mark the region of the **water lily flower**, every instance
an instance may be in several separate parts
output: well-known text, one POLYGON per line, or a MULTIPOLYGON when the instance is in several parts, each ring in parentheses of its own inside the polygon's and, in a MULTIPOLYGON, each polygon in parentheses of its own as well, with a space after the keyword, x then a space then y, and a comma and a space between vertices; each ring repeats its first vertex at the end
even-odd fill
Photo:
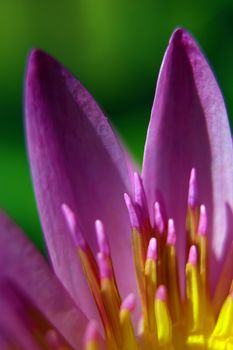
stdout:
POLYGON ((27 142, 33 181, 41 221, 53 271, 19 229, 4 213, 0 213, 0 306, 0 349, 48 349, 122 350, 157 349, 233 349, 233 288, 231 284, 233 261, 232 239, 233 217, 233 163, 232 140, 223 98, 214 76, 205 58, 191 35, 182 29, 177 29, 172 35, 163 60, 157 84, 146 141, 141 177, 131 158, 111 128, 107 119, 88 91, 57 61, 39 49, 31 52, 27 68, 25 100, 27 142))

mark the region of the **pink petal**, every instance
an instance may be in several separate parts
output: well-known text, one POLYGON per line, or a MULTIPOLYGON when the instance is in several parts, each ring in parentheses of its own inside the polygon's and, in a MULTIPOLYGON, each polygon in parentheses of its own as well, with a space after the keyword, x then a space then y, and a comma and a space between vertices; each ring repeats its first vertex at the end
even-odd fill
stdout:
MULTIPOLYGON (((26 330, 24 326, 12 308, 12 303, 3 302, 6 295, 3 294, 4 288, 9 284, 13 286, 25 295, 28 299, 67 340, 72 345, 77 349, 82 343, 82 338, 87 322, 86 318, 74 303, 42 257, 22 233, 3 212, 0 212, 0 291, 1 308, 0 321, 0 334, 4 323, 8 330, 16 334, 24 332, 26 342, 26 330), (10 310, 4 314, 3 307, 10 310)), ((7 295, 8 300, 10 295, 7 295)))
POLYGON ((51 57, 41 51, 35 50, 30 54, 26 82, 26 128, 30 160, 37 201, 47 244, 50 256, 55 272, 89 319, 97 317, 93 306, 93 302, 84 279, 74 246, 67 229, 61 210, 62 203, 66 203, 75 213, 85 237, 93 249, 97 249, 94 227, 95 220, 100 219, 104 224, 110 243, 118 282, 123 295, 135 289, 130 243, 131 240, 129 222, 123 198, 123 193, 129 190, 130 182, 124 152, 121 148, 103 113, 92 97, 82 85, 67 70, 51 57))
POLYGON ((178 241, 179 253, 183 269, 185 248, 184 229, 189 176, 192 167, 196 168, 200 198, 200 202, 206 205, 208 218, 208 231, 211 248, 211 269, 212 287, 216 286, 216 281, 219 274, 228 244, 232 239, 232 231, 228 235, 226 205, 232 209, 233 199, 233 163, 232 140, 224 101, 214 76, 206 60, 192 37, 182 29, 178 29, 172 36, 162 64, 156 90, 155 98, 152 110, 144 156, 143 171, 143 178, 151 212, 154 201, 162 199, 168 216, 174 218, 178 234, 178 241))
POLYGON ((4 301, 1 295, 0 305, 1 309, 0 320, 0 349, 5 350, 14 349, 17 345, 17 350, 20 345, 20 349, 31 350, 40 350, 40 347, 36 343, 35 339, 33 339, 33 335, 29 331, 19 315, 15 312, 14 307, 10 303, 5 300, 4 301))

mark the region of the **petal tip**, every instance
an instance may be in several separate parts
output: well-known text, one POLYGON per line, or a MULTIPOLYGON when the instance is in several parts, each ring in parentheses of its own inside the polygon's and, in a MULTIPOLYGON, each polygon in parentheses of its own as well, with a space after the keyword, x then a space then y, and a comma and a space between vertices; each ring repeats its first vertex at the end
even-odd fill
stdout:
POLYGON ((34 48, 29 52, 28 56, 26 70, 26 89, 32 87, 36 88, 34 84, 37 84, 48 78, 53 70, 53 66, 57 64, 57 61, 51 56, 42 50, 37 48, 34 48))
POLYGON ((41 57, 43 57, 43 55, 47 55, 41 50, 36 48, 34 48, 30 50, 28 54, 27 61, 26 74, 26 78, 30 77, 32 72, 34 72, 35 68, 38 67, 39 64, 41 60, 41 57))
POLYGON ((175 29, 171 36, 171 37, 169 41, 169 46, 183 47, 187 47, 191 45, 195 42, 195 40, 191 34, 185 29, 181 27, 179 27, 175 29))
POLYGON ((32 48, 29 52, 28 56, 28 60, 27 60, 29 68, 32 64, 33 66, 36 65, 36 66, 38 65, 46 59, 52 59, 52 57, 44 51, 40 49, 36 48, 32 48))
POLYGON ((187 33, 186 32, 182 27, 177 27, 173 32, 169 41, 170 45, 172 43, 178 43, 182 41, 183 34, 187 33))

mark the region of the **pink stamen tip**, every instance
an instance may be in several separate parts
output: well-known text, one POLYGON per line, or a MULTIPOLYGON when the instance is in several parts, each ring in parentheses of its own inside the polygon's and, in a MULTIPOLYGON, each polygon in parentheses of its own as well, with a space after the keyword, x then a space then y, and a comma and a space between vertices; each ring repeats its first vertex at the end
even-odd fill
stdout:
POLYGON ((197 182, 196 169, 194 168, 192 168, 191 171, 189 183, 188 201, 188 205, 192 208, 194 209, 198 204, 198 191, 197 182))
POLYGON ((231 291, 230 296, 233 301, 233 292, 232 293, 231 291))
POLYGON ((158 299, 162 301, 166 301, 167 299, 167 291, 165 286, 164 285, 160 285, 157 290, 156 293, 156 299, 158 299))
POLYGON ((175 228, 174 221, 173 219, 169 219, 168 222, 168 227, 167 244, 170 245, 175 246, 176 242, 176 233, 175 228))
POLYGON ((100 220, 96 220, 95 225, 97 240, 100 251, 102 253, 106 255, 109 255, 110 253, 109 245, 107 239, 104 228, 103 224, 100 220))
POLYGON ((84 340, 84 345, 86 345, 90 343, 91 342, 100 342, 100 334, 98 330, 98 325, 96 321, 92 320, 88 323, 88 325, 85 333, 84 340))
POLYGON ((189 263, 194 266, 198 265, 197 264, 197 249, 195 245, 193 245, 190 247, 188 259, 188 263, 189 263))
POLYGON ((157 242, 155 238, 154 237, 150 239, 147 252, 147 259, 151 259, 155 261, 156 261, 157 257, 157 242))
POLYGON ((85 248, 86 247, 86 243, 80 231, 79 229, 78 231, 77 225, 76 218, 74 213, 67 204, 63 203, 61 206, 62 211, 68 228, 72 238, 75 245, 81 248, 85 248))
POLYGON ((135 308, 136 303, 136 299, 134 294, 132 293, 128 295, 123 301, 121 305, 121 310, 128 310, 129 312, 133 312, 135 308))
POLYGON ((157 202, 155 202, 154 207, 154 213, 155 217, 154 215, 155 223, 155 229, 157 229, 161 235, 163 233, 165 228, 164 221, 162 217, 160 206, 161 205, 157 202))
POLYGON ((97 259, 99 268, 100 278, 100 279, 104 279, 106 278, 111 279, 112 277, 112 271, 108 261, 104 255, 100 252, 98 253, 97 254, 97 259))
POLYGON ((201 235, 206 235, 207 231, 207 216, 206 207, 203 205, 201 205, 200 208, 200 216, 198 228, 198 234, 201 235))
POLYGON ((130 197, 127 193, 124 194, 124 198, 126 205, 126 206, 128 210, 130 220, 132 228, 140 229, 139 219, 137 213, 136 214, 136 209, 130 197))

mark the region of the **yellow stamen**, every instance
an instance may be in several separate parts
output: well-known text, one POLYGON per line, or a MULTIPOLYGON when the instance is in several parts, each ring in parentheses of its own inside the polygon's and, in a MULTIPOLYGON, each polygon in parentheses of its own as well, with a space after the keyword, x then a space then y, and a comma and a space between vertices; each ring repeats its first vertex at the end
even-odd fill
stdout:
POLYGON ((160 286, 157 292, 155 300, 155 314, 157 326, 157 336, 159 345, 165 350, 171 350, 173 349, 172 340, 172 323, 168 309, 166 301, 164 295, 166 293, 162 290, 163 286, 160 286))
POLYGON ((125 300, 122 305, 121 307, 119 316, 122 333, 123 346, 122 347, 123 350, 134 350, 138 349, 136 340, 132 323, 130 311, 132 311, 132 308, 134 308, 134 297, 133 295, 129 295, 125 300))
POLYGON ((88 283, 90 289, 92 293, 99 311, 104 327, 104 328, 108 337, 111 333, 110 327, 109 325, 108 318, 101 295, 101 289, 99 276, 98 269, 96 262, 92 254, 89 249, 78 248, 78 252, 81 264, 88 283))
MULTIPOLYGON (((78 248, 78 252, 82 266, 102 319, 105 335, 103 345, 103 350, 226 350, 233 350, 233 284, 228 286, 222 274, 220 282, 224 282, 224 290, 230 287, 230 294, 225 300, 216 323, 217 313, 213 312, 217 301, 221 284, 218 288, 213 302, 209 291, 208 266, 207 213, 204 205, 198 206, 195 169, 192 169, 190 182, 187 213, 186 217, 187 247, 189 252, 188 261, 185 268, 186 280, 186 294, 182 297, 180 282, 177 257, 175 223, 171 218, 165 226, 158 202, 155 203, 155 218, 154 226, 150 224, 145 199, 142 181, 137 178, 137 203, 133 202, 129 196, 125 195, 127 207, 129 211, 132 228, 132 241, 134 261, 140 300, 141 312, 141 320, 135 332, 131 317, 133 303, 127 297, 121 304, 121 297, 117 285, 109 246, 104 231, 103 225, 98 219, 96 223, 98 247, 100 251, 97 256, 98 264, 84 239, 76 229, 74 215, 65 206, 65 214, 68 215, 67 220, 78 248), (80 236, 75 237, 76 233, 80 236)), ((85 350, 100 350, 100 340, 93 334, 85 344, 85 350)), ((229 256, 223 270, 230 278, 232 256, 229 256)), ((44 332, 39 332, 39 336, 44 340, 44 332)))
POLYGON ((145 268, 144 272, 145 276, 145 287, 146 309, 146 313, 144 316, 144 325, 145 331, 149 332, 150 333, 154 333, 156 328, 155 323, 155 318, 153 308, 154 310, 154 297, 157 285, 157 242, 155 238, 152 238, 149 243, 147 254, 147 258, 145 264, 145 268))
POLYGON ((173 322, 176 323, 180 321, 182 315, 181 302, 179 283, 178 271, 176 255, 176 250, 175 246, 171 245, 166 245, 165 252, 164 264, 166 269, 166 283, 168 291, 169 297, 168 302, 171 315, 173 322))
POLYGON ((212 334, 212 337, 220 337, 220 338, 233 336, 233 296, 229 295, 226 299, 223 305, 218 318, 216 325, 212 334))
POLYGON ((155 326, 156 328, 155 322, 155 318, 153 310, 154 300, 154 296, 157 284, 156 263, 153 259, 148 258, 146 261, 145 268, 145 286, 146 300, 147 306, 146 304, 147 327, 150 333, 151 332, 155 332, 155 326))
POLYGON ((187 242, 189 247, 191 244, 195 244, 195 240, 197 232, 198 225, 199 219, 199 209, 198 207, 192 208, 188 207, 186 219, 186 224, 187 242))
POLYGON ((198 272, 197 259, 197 251, 194 245, 190 249, 189 260, 186 266, 186 293, 187 303, 186 307, 187 311, 188 331, 192 333, 202 330, 203 325, 202 320, 200 293, 200 281, 198 272))
POLYGON ((136 229, 132 229, 132 240, 133 252, 135 268, 137 280, 138 288, 140 296, 142 303, 142 311, 145 316, 146 313, 146 307, 145 286, 144 265, 145 264, 146 254, 148 243, 146 245, 145 239, 136 229))
POLYGON ((101 294, 105 308, 111 328, 111 335, 108 337, 111 342, 114 340, 119 347, 122 345, 122 336, 119 318, 119 307, 112 281, 109 278, 105 278, 101 280, 101 294))

